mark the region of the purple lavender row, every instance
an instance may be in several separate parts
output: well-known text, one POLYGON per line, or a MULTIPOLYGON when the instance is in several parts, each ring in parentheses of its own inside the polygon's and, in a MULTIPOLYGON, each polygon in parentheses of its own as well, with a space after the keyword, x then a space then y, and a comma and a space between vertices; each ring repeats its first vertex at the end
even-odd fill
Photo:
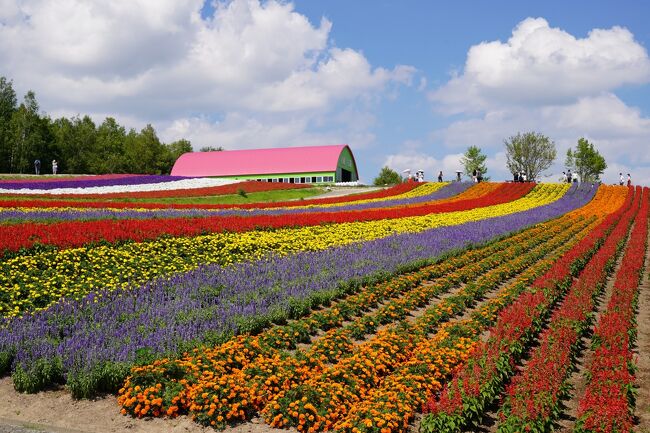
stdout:
POLYGON ((245 216, 262 215, 274 215, 319 212, 333 212, 390 207, 401 205, 409 205, 444 199, 460 194, 474 184, 467 182, 454 182, 430 194, 414 197, 346 205, 331 207, 318 207, 294 209, 256 209, 252 210, 224 209, 211 210, 207 209, 164 209, 141 211, 137 211, 126 209, 95 209, 82 211, 67 209, 26 212, 19 210, 0 211, 0 223, 5 222, 18 223, 32 221, 50 221, 48 222, 76 220, 129 219, 143 219, 185 217, 226 216, 241 215, 245 216))
POLYGON ((7 189, 39 189, 48 190, 62 188, 82 188, 125 185, 130 185, 153 184, 188 179, 188 177, 160 175, 136 175, 132 176, 103 179, 95 179, 81 180, 79 179, 69 180, 34 182, 22 182, 18 181, 14 182, 5 182, 0 184, 0 188, 7 189))
POLYGON ((0 328, 0 358, 13 359, 12 370, 18 367, 28 371, 36 364, 61 359, 65 375, 84 376, 104 365, 130 365, 135 361, 138 350, 146 349, 156 356, 174 354, 207 341, 214 335, 240 332, 237 324, 275 311, 286 312, 290 307, 290 299, 304 299, 349 281, 382 272, 394 272, 402 266, 437 257, 446 252, 486 241, 559 216, 585 205, 594 195, 596 188, 574 185, 561 199, 548 205, 513 214, 460 225, 432 229, 419 233, 401 234, 316 252, 305 252, 283 257, 271 256, 261 260, 224 267, 217 265, 206 265, 190 272, 152 281, 131 290, 94 293, 79 301, 62 301, 47 310, 13 319, 4 319, 0 328))

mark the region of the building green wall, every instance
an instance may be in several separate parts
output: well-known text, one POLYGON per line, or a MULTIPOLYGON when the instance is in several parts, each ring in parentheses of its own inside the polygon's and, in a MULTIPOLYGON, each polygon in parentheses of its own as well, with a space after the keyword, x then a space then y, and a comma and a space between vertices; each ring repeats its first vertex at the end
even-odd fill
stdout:
MULTIPOLYGON (((275 179, 279 178, 286 179, 284 178, 321 177, 330 176, 335 177, 335 172, 311 172, 309 173, 287 173, 275 174, 253 175, 224 176, 219 176, 219 178, 235 179, 238 180, 275 179)), ((318 182, 310 182, 305 183, 320 183, 318 182)), ((322 183, 332 183, 330 182, 319 182, 322 183)))
POLYGON ((337 181, 340 181, 341 177, 341 169, 345 169, 351 173, 351 177, 350 181, 357 181, 359 178, 355 162, 351 152, 349 148, 345 147, 342 151, 339 157, 337 165, 337 181))

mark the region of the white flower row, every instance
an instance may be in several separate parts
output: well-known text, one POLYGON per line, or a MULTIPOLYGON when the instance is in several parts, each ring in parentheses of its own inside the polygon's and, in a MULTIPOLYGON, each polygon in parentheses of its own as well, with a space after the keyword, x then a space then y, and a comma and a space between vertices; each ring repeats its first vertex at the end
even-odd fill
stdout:
POLYGON ((194 189, 199 188, 220 186, 240 182, 236 180, 208 178, 193 178, 174 181, 147 184, 127 185, 118 185, 98 187, 74 188, 38 189, 8 189, 0 188, 0 194, 14 193, 24 194, 39 195, 50 194, 54 195, 63 194, 100 194, 117 193, 140 192, 171 190, 194 189))

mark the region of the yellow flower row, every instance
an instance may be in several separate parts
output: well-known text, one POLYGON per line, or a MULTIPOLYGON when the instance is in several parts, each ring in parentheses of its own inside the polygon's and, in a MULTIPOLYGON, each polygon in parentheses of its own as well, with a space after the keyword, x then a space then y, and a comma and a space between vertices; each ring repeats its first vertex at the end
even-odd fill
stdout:
POLYGON ((188 238, 164 238, 149 242, 78 248, 17 256, 0 264, 0 316, 15 316, 24 311, 44 309, 62 297, 79 298, 93 291, 126 287, 129 283, 138 284, 158 277, 191 270, 202 264, 216 263, 226 265, 240 261, 258 258, 270 252, 285 254, 307 250, 314 251, 361 241, 367 241, 397 233, 418 232, 432 228, 459 224, 519 212, 557 200, 566 192, 569 184, 545 184, 538 186, 523 198, 503 204, 468 210, 395 219, 282 229, 271 231, 253 231, 241 233, 220 233, 188 238))

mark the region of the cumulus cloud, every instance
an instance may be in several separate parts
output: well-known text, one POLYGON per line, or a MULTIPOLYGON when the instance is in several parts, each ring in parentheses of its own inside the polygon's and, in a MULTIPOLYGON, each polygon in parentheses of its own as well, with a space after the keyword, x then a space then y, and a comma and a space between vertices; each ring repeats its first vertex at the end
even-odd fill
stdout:
POLYGON ((470 48, 463 73, 451 79, 447 84, 430 93, 429 97, 443 111, 454 113, 489 109, 501 105, 509 106, 514 104, 528 106, 565 103, 581 97, 595 96, 604 91, 610 91, 626 84, 638 84, 650 81, 650 60, 644 47, 638 43, 627 29, 620 27, 591 30, 586 38, 578 38, 558 28, 552 28, 544 18, 527 18, 513 30, 512 35, 506 42, 497 41, 483 42, 470 48))
POLYGON ((315 25, 284 1, 237 0, 215 3, 214 15, 206 18, 200 16, 203 0, 180 2, 172 0, 135 0, 131 2, 87 2, 79 0, 0 0, 0 74, 13 78, 18 92, 34 88, 42 108, 47 112, 112 113, 116 118, 141 119, 139 127, 146 123, 163 124, 171 136, 185 124, 200 128, 186 131, 193 136, 220 139, 237 147, 264 146, 306 136, 306 128, 346 105, 357 103, 365 109, 374 99, 383 97, 393 86, 410 85, 414 67, 399 65, 392 68, 373 67, 360 52, 330 43, 331 22, 324 18, 315 25), (269 132, 268 140, 260 140, 264 132, 269 132), (220 117, 223 122, 204 121, 220 117), (269 124, 272 115, 276 125, 269 124))
POLYGON ((650 60, 646 51, 626 28, 616 27, 607 30, 593 29, 586 38, 577 38, 561 29, 553 28, 543 19, 528 18, 518 25, 507 42, 495 41, 479 43, 469 49, 464 71, 428 95, 437 111, 462 114, 447 126, 432 132, 431 141, 442 143, 450 152, 463 151, 468 145, 478 145, 489 155, 488 168, 502 178, 509 178, 505 165, 503 140, 519 132, 536 131, 549 136, 557 144, 558 158, 547 174, 546 180, 555 180, 562 171, 566 150, 575 146, 580 137, 588 138, 605 157, 609 166, 603 177, 606 182, 615 182, 619 171, 643 173, 650 173, 645 166, 650 163, 650 119, 643 116, 638 109, 627 105, 616 95, 615 90, 624 85, 643 84, 650 81, 650 60))

